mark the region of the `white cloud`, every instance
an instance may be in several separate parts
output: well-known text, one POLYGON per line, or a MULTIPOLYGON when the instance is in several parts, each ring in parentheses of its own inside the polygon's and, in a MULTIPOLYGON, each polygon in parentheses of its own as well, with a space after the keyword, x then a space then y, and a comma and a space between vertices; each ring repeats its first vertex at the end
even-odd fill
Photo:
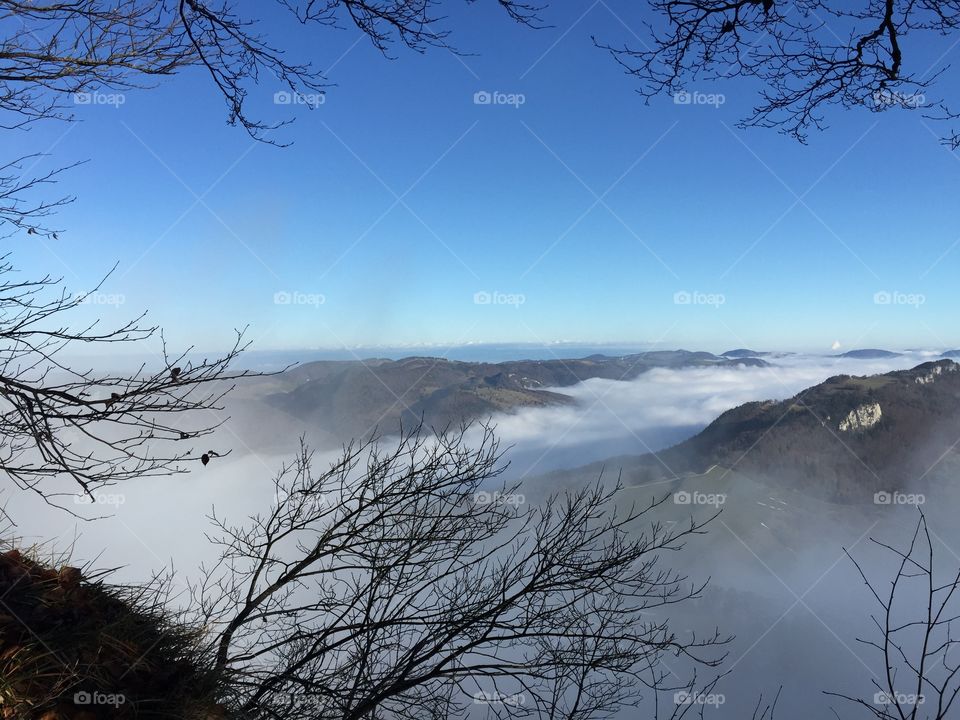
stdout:
MULTIPOLYGON (((655 369, 629 382, 595 379, 560 391, 576 399, 576 405, 529 410, 494 418, 503 447, 514 446, 509 455, 517 472, 528 474, 559 467, 573 467, 623 454, 637 454, 659 449, 690 436, 725 411, 746 401, 788 397, 837 373, 868 374, 915 366, 929 357, 914 353, 905 357, 867 361, 794 355, 770 360, 772 368, 696 368, 677 370, 655 369)), ((212 509, 238 523, 250 513, 265 510, 273 498, 272 477, 288 456, 241 454, 239 447, 236 453, 186 475, 127 483, 103 492, 124 495, 123 505, 92 509, 84 504, 76 509, 86 515, 114 513, 113 517, 86 523, 43 504, 34 494, 8 493, 10 513, 20 524, 16 532, 30 542, 43 540, 62 550, 75 541, 77 559, 90 560, 101 554, 97 566, 129 566, 122 575, 135 579, 172 561, 178 570, 191 571, 201 560, 213 557, 203 535, 209 527, 206 516, 212 509)), ((317 468, 325 467, 339 452, 332 451, 317 455, 317 468)))
POLYGON ((727 410, 749 401, 787 398, 836 374, 867 375, 912 367, 930 359, 930 353, 911 352, 900 357, 873 360, 797 355, 769 358, 770 367, 716 367, 651 370, 628 382, 600 379, 593 379, 572 387, 554 389, 576 399, 575 406, 526 409, 514 414, 501 415, 494 418, 502 444, 513 447, 512 456, 525 474, 563 466, 584 464, 620 454, 638 454, 666 447, 690 436, 727 410))

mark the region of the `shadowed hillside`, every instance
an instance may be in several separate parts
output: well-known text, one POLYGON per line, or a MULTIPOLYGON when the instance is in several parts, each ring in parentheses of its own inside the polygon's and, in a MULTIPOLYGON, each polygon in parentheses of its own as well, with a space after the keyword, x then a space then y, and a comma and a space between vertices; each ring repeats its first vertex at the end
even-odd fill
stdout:
POLYGON ((960 434, 960 366, 949 359, 922 364, 914 369, 867 377, 836 376, 785 401, 750 402, 724 413, 698 435, 664 451, 635 458, 614 458, 606 466, 622 466, 626 483, 645 484, 689 474, 705 473, 714 466, 765 479, 770 484, 799 489, 831 501, 869 501, 877 491, 908 491, 947 476, 956 461, 956 449, 960 434))
POLYGON ((596 355, 580 359, 534 360, 480 363, 450 361, 441 358, 413 357, 395 361, 379 359, 341 362, 332 361, 310 363, 286 372, 275 380, 277 388, 266 400, 271 407, 301 420, 342 440, 367 434, 375 427, 386 433, 395 432, 401 423, 412 427, 422 419, 428 427, 440 428, 525 408, 573 403, 567 395, 546 389, 568 387, 593 378, 628 381, 652 368, 666 368, 745 365, 764 366, 765 361, 755 358, 728 359, 708 353, 678 350, 649 352, 616 357, 596 355))

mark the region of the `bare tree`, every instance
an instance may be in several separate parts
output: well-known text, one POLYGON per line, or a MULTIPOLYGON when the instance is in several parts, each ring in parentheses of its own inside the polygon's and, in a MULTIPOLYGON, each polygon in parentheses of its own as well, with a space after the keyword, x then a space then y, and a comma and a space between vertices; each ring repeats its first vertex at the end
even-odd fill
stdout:
MULTIPOLYGON (((192 66, 204 68, 227 103, 229 123, 237 123, 260 139, 270 126, 248 116, 244 108, 250 85, 269 75, 294 92, 321 91, 328 84, 321 71, 306 62, 288 60, 284 51, 259 31, 260 24, 250 15, 251 9, 229 0, 77 0, 70 2, 23 0, 0 0, 0 22, 4 28, 0 54, 0 108, 11 116, 6 127, 16 127, 43 118, 69 118, 74 94, 106 88, 132 88, 192 66)), ((395 41, 420 52, 430 47, 452 49, 438 0, 266 0, 255 5, 257 13, 273 18, 284 12, 292 22, 319 27, 356 26, 385 54, 395 41)), ((520 0, 495 0, 515 22, 536 26, 538 7, 520 0)))
MULTIPOLYGON (((19 487, 31 489, 55 504, 64 490, 48 481, 63 475, 89 497, 97 488, 134 477, 183 471, 186 461, 209 462, 215 451, 193 454, 188 442, 207 435, 220 423, 185 427, 196 410, 215 410, 227 387, 213 382, 226 379, 228 365, 244 347, 242 337, 220 359, 189 363, 185 353, 164 356, 154 365, 127 376, 68 367, 64 353, 69 346, 143 342, 158 330, 141 326, 142 317, 111 329, 70 327, 70 311, 85 301, 87 294, 69 295, 56 278, 11 279, 15 269, 8 254, 0 259, 0 467, 19 487)), ((268 126, 250 118, 243 109, 249 86, 266 73, 295 91, 322 89, 325 79, 307 63, 293 63, 259 33, 254 22, 225 0, 82 0, 70 1, 0 0, 0 128, 16 129, 42 119, 70 120, 76 94, 135 87, 192 66, 205 69, 228 104, 229 119, 260 139, 268 126)), ((284 13, 303 24, 329 27, 349 19, 385 53, 394 39, 417 51, 431 46, 450 48, 434 0, 280 0, 257 7, 284 13)), ((0 225, 10 232, 58 240, 58 231, 47 224, 50 214, 73 198, 48 195, 63 169, 31 175, 40 157, 27 154, 0 167, 0 225)), ((497 0, 513 20, 533 24, 536 8, 518 0, 497 0)))
MULTIPOLYGON (((217 452, 192 453, 188 442, 209 434, 218 425, 184 426, 197 410, 215 410, 227 387, 214 381, 227 379, 228 365, 245 346, 241 338, 219 359, 190 363, 184 353, 164 354, 155 365, 127 376, 68 367, 64 352, 69 346, 143 342, 158 330, 141 326, 142 317, 111 329, 70 327, 70 314, 87 296, 67 294, 57 278, 10 279, 15 270, 9 254, 0 258, 0 467, 19 487, 34 490, 52 502, 63 492, 47 481, 65 475, 89 497, 99 487, 135 477, 183 471, 186 461, 208 462, 217 452)), ((0 0, 0 127, 13 130, 43 119, 71 120, 77 94, 138 87, 190 67, 204 68, 228 105, 229 119, 260 140, 269 126, 249 117, 244 108, 249 87, 267 75, 297 92, 322 89, 327 81, 309 64, 290 61, 258 31, 257 24, 229 0, 78 0, 72 1, 0 0)), ((278 0, 257 4, 258 12, 282 13, 304 25, 331 27, 348 22, 360 29, 385 54, 394 41, 418 51, 431 47, 451 49, 436 0, 278 0)), ((48 192, 65 168, 32 175, 40 157, 28 154, 0 166, 0 224, 9 236, 18 232, 57 241, 60 231, 48 225, 50 214, 74 198, 48 192)), ((520 0, 496 0, 514 21, 535 25, 537 8, 520 0)))
MULTIPOLYGON (((956 119, 945 100, 928 96, 943 72, 937 69, 939 51, 926 55, 918 48, 933 47, 942 38, 945 54, 952 36, 960 27, 960 3, 905 0, 871 0, 867 2, 830 3, 820 0, 651 0, 656 20, 649 24, 650 44, 643 47, 615 47, 602 43, 629 73, 641 80, 640 91, 648 99, 662 93, 679 93, 690 81, 750 78, 760 81, 760 101, 740 125, 777 128, 803 142, 811 128, 822 128, 828 106, 863 107, 876 112, 896 107, 920 110, 933 119, 956 119)), ((960 145, 960 136, 953 130, 943 139, 954 148, 960 145)))
POLYGON ((36 197, 40 189, 55 184, 59 176, 70 168, 61 168, 35 175, 24 175, 25 167, 33 168, 42 156, 34 154, 24 156, 0 166, 0 226, 10 226, 10 232, 3 234, 3 238, 12 235, 18 231, 24 231, 29 235, 40 235, 58 239, 56 231, 44 225, 44 220, 58 209, 72 201, 73 197, 45 198, 36 197))
MULTIPOLYGON (((196 361, 189 356, 192 350, 168 354, 165 342, 156 360, 131 373, 95 370, 71 364, 70 351, 134 344, 139 346, 159 332, 157 327, 144 324, 144 315, 105 329, 99 321, 77 326, 74 311, 100 299, 102 283, 86 292, 71 295, 56 276, 20 277, 9 254, 0 255, 0 469, 18 488, 33 491, 52 504, 69 509, 63 498, 78 493, 92 500, 97 489, 136 477, 152 477, 182 472, 195 462, 205 463, 226 451, 195 450, 193 442, 212 433, 223 420, 210 418, 210 412, 222 410, 220 403, 233 381, 249 373, 230 374, 229 366, 247 346, 240 331, 232 347, 216 359, 196 361)), ((10 229, 6 237, 20 232, 43 241, 59 239, 58 231, 47 224, 50 216, 73 198, 43 196, 64 170, 30 174, 39 157, 29 155, 0 167, 0 224, 10 229)))
MULTIPOLYGON (((692 688, 697 678, 676 673, 685 665, 714 667, 722 661, 724 638, 718 634, 679 638, 661 612, 699 595, 703 587, 663 566, 662 555, 679 550, 687 538, 703 533, 703 522, 670 530, 646 518, 664 499, 654 500, 642 509, 610 507, 616 488, 605 490, 599 485, 548 499, 540 508, 528 505, 517 487, 498 480, 504 468, 496 440, 487 428, 477 449, 468 448, 463 430, 434 437, 417 429, 389 450, 377 445, 352 445, 327 471, 315 476, 308 448, 275 478, 276 505, 240 526, 213 516, 218 531, 210 538, 222 548, 221 561, 204 572, 194 592, 203 622, 213 635, 218 666, 232 678, 237 708, 248 718, 449 718, 478 707, 489 717, 525 715, 555 718, 601 718, 645 695, 655 706, 664 691, 692 688)), ((664 704, 676 718, 692 708, 664 704)))
POLYGON ((881 720, 944 720, 955 715, 952 709, 960 691, 960 660, 956 657, 958 641, 953 628, 958 619, 958 589, 960 585, 960 569, 941 578, 935 568, 934 542, 922 511, 909 544, 902 550, 872 539, 875 544, 893 554, 897 561, 897 571, 887 590, 869 579, 859 562, 851 558, 880 611, 870 616, 879 638, 857 640, 878 654, 879 671, 872 683, 876 691, 873 697, 865 698, 834 692, 826 694, 845 699, 881 720))
POLYGON ((232 349, 215 360, 190 361, 186 352, 171 356, 164 345, 160 358, 132 373, 120 374, 81 369, 64 363, 63 353, 82 345, 108 346, 142 342, 157 333, 157 328, 141 325, 143 316, 119 326, 100 330, 98 322, 79 327, 68 325, 70 313, 99 293, 99 287, 83 295, 67 295, 57 280, 49 276, 34 280, 18 280, 6 258, 0 258, 0 468, 19 488, 34 491, 53 504, 62 506, 61 497, 79 492, 91 498, 97 489, 136 477, 151 477, 185 471, 194 461, 206 464, 217 451, 194 452, 194 442, 212 433, 223 421, 197 422, 198 411, 216 411, 232 380, 248 373, 229 374, 228 366, 245 347, 240 332, 232 349), (54 484, 58 478, 67 478, 70 482, 54 484))

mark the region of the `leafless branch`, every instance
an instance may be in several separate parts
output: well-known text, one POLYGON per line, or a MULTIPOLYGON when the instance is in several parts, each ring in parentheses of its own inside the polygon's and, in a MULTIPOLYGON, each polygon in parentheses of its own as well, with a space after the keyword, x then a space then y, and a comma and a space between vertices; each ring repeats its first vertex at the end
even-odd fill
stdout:
MULTIPOLYGON (((924 62, 905 55, 904 48, 933 43, 952 34, 960 27, 960 3, 907 0, 872 0, 862 3, 829 3, 817 0, 652 0, 655 22, 648 24, 649 45, 642 47, 616 47, 599 42, 626 70, 640 81, 640 92, 646 98, 683 91, 687 83, 745 78, 759 81, 761 99, 740 125, 776 128, 804 142, 810 129, 824 128, 826 108, 836 105, 846 108, 865 107, 874 112, 895 108, 923 111, 930 118, 957 119, 944 100, 927 97, 945 68, 927 67, 924 62)), ((944 141, 956 148, 958 135, 950 131, 944 141)))
POLYGON ((686 539, 703 532, 704 522, 669 531, 648 517, 664 500, 654 499, 642 509, 613 507, 616 490, 596 484, 578 492, 550 497, 540 508, 528 505, 516 485, 501 483, 501 452, 489 428, 475 450, 466 446, 464 429, 435 436, 417 429, 390 449, 377 444, 352 445, 326 472, 315 476, 307 447, 275 480, 277 504, 238 527, 213 516, 217 531, 210 539, 222 548, 221 559, 194 589, 203 622, 215 634, 218 663, 232 675, 244 715, 253 718, 457 717, 469 706, 481 705, 489 717, 528 715, 556 718, 601 718, 646 694, 691 687, 695 679, 673 677, 661 661, 711 668, 722 662, 724 638, 718 633, 680 638, 658 613, 698 595, 704 587, 665 567, 662 556, 681 549, 686 539))

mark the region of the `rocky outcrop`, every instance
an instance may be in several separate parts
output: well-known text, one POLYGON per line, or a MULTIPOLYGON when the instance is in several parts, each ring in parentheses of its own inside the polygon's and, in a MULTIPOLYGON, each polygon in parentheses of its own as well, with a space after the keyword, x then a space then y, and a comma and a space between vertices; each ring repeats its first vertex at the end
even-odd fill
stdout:
POLYGON ((882 417, 882 411, 879 402, 875 402, 862 405, 851 411, 839 424, 838 429, 842 432, 853 432, 866 430, 874 426, 879 423, 882 417))
POLYGON ((937 364, 924 374, 917 376, 915 380, 916 383, 924 385, 934 383, 937 378, 947 372, 956 372, 959 366, 955 363, 951 362, 948 364, 937 364))
POLYGON ((789 399, 764 403, 752 402, 727 411, 697 435, 673 447, 637 458, 628 480, 630 484, 646 484, 670 478, 678 473, 700 473, 715 465, 788 489, 799 488, 832 502, 873 502, 874 493, 904 486, 909 479, 923 478, 923 487, 955 482, 960 455, 956 447, 960 431, 960 366, 946 359, 922 364, 910 369, 866 377, 836 376, 789 399))

